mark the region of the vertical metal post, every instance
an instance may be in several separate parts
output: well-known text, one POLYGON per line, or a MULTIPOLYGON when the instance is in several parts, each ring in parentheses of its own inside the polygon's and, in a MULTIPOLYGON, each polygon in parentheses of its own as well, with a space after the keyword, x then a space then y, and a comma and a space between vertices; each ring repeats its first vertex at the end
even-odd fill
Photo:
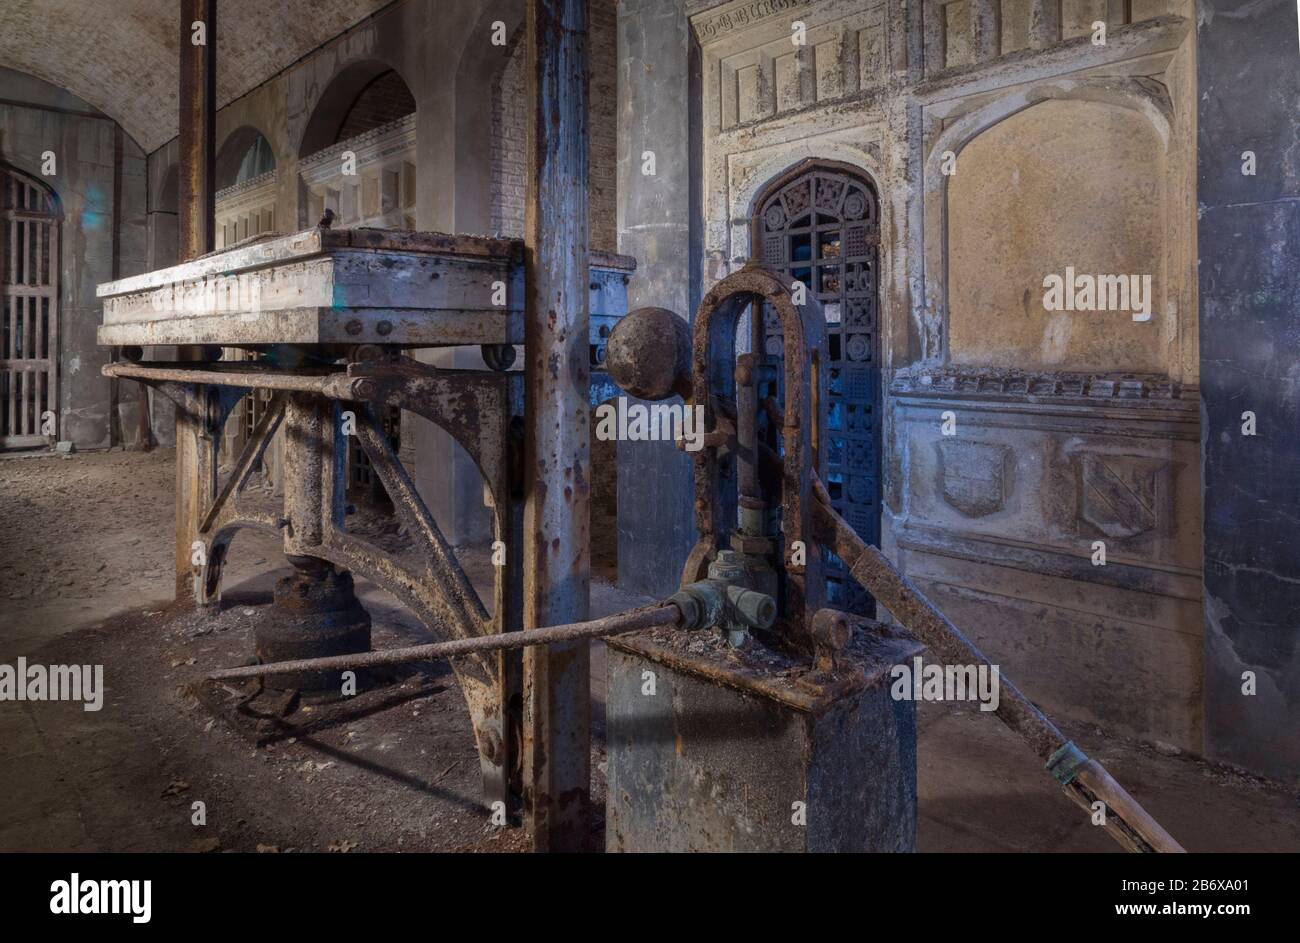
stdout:
MULTIPOLYGON (((214 184, 216 81, 216 0, 180 0, 179 177, 179 260, 188 261, 214 249, 214 184), (203 43, 195 45, 196 25, 202 23, 203 43)), ((203 508, 214 498, 207 486, 208 475, 201 474, 198 437, 207 433, 200 423, 183 409, 176 413, 176 598, 191 591, 193 578, 191 555, 203 508)), ((197 359, 197 352, 189 348, 178 349, 179 359, 197 359)))
POLYGON ((215 203, 214 182, 216 86, 216 0, 181 0, 179 132, 179 253, 182 262, 214 250, 215 203), (203 45, 195 45, 196 26, 202 23, 203 45))
MULTIPOLYGON (((528 0, 526 13, 530 96, 533 106, 528 135, 529 168, 525 228, 527 310, 525 334, 526 440, 523 564, 525 629, 587 619, 590 569, 589 549, 588 144, 588 65, 586 0, 528 0)), ((590 673, 589 642, 529 648, 524 655, 523 781, 526 823, 537 851, 584 851, 590 843, 590 673)))

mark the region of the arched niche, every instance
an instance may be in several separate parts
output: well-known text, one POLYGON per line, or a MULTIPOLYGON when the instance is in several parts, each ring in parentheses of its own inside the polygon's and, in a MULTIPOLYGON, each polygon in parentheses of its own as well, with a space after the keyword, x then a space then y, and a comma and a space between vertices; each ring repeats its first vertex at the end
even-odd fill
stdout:
POLYGON ((417 175, 416 140, 416 98, 403 77, 381 59, 367 59, 346 65, 330 80, 310 117, 300 145, 299 170, 299 224, 311 226, 328 211, 333 213, 339 227, 370 226, 391 229, 414 229, 416 225, 417 175))
MULTIPOLYGON (((1096 100, 1048 100, 1013 115, 979 135, 964 148, 948 190, 949 360, 958 364, 1099 371, 1161 372, 1165 366, 1158 321, 1164 317, 1165 170, 1164 151, 1155 128, 1138 112, 1096 100), (1146 320, 1131 296, 1126 310, 1047 310, 1045 279, 1071 276, 1076 279, 1121 276, 1140 292, 1146 320)), ((1121 300, 1095 296, 1092 305, 1122 307, 1121 300)))
POLYGON ((274 152, 267 138, 255 127, 244 125, 229 134, 218 150, 215 162, 215 190, 220 191, 262 175, 275 169, 276 164, 274 152))

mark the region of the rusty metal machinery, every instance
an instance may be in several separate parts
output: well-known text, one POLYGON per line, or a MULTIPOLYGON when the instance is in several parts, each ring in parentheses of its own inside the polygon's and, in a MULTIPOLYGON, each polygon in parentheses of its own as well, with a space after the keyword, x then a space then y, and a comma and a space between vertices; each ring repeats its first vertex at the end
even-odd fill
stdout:
MULTIPOLYGON (((197 455, 195 514, 178 503, 178 556, 191 562, 194 597, 200 606, 216 605, 230 542, 242 527, 279 535, 294 573, 282 580, 254 635, 259 661, 307 660, 306 668, 277 676, 279 685, 301 688, 338 686, 339 676, 316 662, 369 650, 370 620, 352 592, 353 572, 400 598, 442 643, 501 636, 521 627, 523 580, 517 550, 521 543, 523 374, 506 371, 523 336, 522 248, 518 241, 367 229, 318 229, 253 241, 163 270, 99 286, 105 309, 98 342, 122 348, 128 361, 109 364, 103 373, 144 383, 176 402, 183 445, 197 455), (490 613, 455 556, 385 434, 383 414, 394 407, 410 411, 441 427, 463 448, 484 478, 495 538, 512 550, 496 569, 490 613), (349 440, 369 458, 416 550, 396 556, 347 530, 344 468, 349 440), (269 397, 242 450, 221 481, 218 452, 224 423, 244 397, 254 393, 269 397), (402 355, 410 348, 480 345, 489 370, 442 370, 402 355), (283 500, 277 504, 255 498, 248 487, 275 434, 284 435, 283 500), (143 348, 159 345, 201 345, 209 356, 198 362, 143 362, 143 348), (221 362, 221 347, 250 351, 254 360, 221 362)), ((452 657, 479 746, 485 800, 513 805, 519 796, 519 648, 471 648, 452 657)), ((603 357, 604 338, 626 307, 626 281, 635 264, 625 257, 593 252, 589 271, 592 357, 603 357)))
MULTIPOLYGON (((820 339, 821 313, 815 300, 795 305, 793 281, 751 264, 714 285, 697 312, 689 347, 684 321, 661 309, 639 309, 622 320, 609 340, 610 377, 633 394, 656 400, 680 393, 706 414, 704 448, 695 455, 695 515, 700 537, 685 566, 684 584, 721 570, 757 588, 774 587, 780 610, 771 633, 755 632, 755 645, 744 645, 745 632, 709 649, 656 630, 610 639, 608 848, 615 849, 866 849, 911 847, 915 812, 913 703, 887 697, 882 673, 922 648, 914 636, 949 664, 989 666, 988 659, 875 548, 865 543, 830 504, 818 442, 825 427, 825 351, 820 339), (853 576, 897 621, 892 627, 822 607, 824 553, 834 553, 853 576), (747 310, 752 350, 759 350, 764 321, 775 317, 783 334, 785 403, 777 401, 775 381, 750 354, 736 355, 736 333, 747 310), (658 696, 647 697, 639 678, 662 673, 658 696)), ((1036 752, 1068 796, 1092 815, 1104 803, 1106 832, 1130 851, 1178 852, 1184 850, 1102 767, 1066 738, 1003 674, 996 714, 1036 752)))
MULTIPOLYGON (((275 620, 256 635, 258 664, 213 671, 212 679, 273 678, 308 686, 345 669, 449 658, 469 704, 489 803, 518 797, 520 650, 604 638, 609 646, 607 850, 913 850, 916 824, 916 704, 892 697, 886 676, 928 646, 948 662, 988 665, 987 659, 920 592, 836 513, 823 483, 827 396, 824 322, 816 300, 795 303, 795 282, 753 264, 715 284, 700 306, 692 330, 664 309, 640 309, 592 338, 593 351, 607 340, 609 381, 646 400, 680 396, 703 416, 701 447, 694 455, 697 542, 686 560, 679 592, 655 606, 587 622, 521 630, 522 581, 512 553, 498 570, 490 616, 385 437, 379 409, 395 406, 429 418, 459 441, 484 475, 497 540, 519 547, 523 496, 516 441, 523 394, 520 374, 503 372, 517 338, 507 310, 493 324, 468 323, 467 286, 485 284, 472 259, 510 274, 486 239, 350 234, 341 240, 317 230, 245 256, 205 260, 100 289, 109 298, 101 344, 210 342, 272 352, 273 359, 254 363, 113 363, 104 372, 145 382, 176 401, 201 459, 194 582, 199 604, 215 601, 230 539, 240 526, 279 533, 295 572, 277 587, 275 620), (347 532, 344 522, 344 410, 357 418, 355 434, 418 546, 415 560, 400 559, 347 532), (188 326, 166 306, 183 304, 186 277, 250 278, 284 299, 278 334, 260 324, 246 337, 229 311, 212 314, 209 298, 188 326), (439 640, 424 646, 369 652, 369 620, 352 593, 352 571, 391 591, 417 614, 439 640), (219 483, 215 444, 226 415, 251 390, 270 391, 269 405, 224 483, 219 483), (824 606, 826 555, 833 554, 896 620, 887 624, 824 606), (400 347, 429 346, 437 337, 484 344, 490 371, 440 371, 399 356, 400 347), (282 427, 286 438, 283 505, 273 511, 246 501, 243 491, 272 436, 282 427), (412 294, 426 311, 399 310, 393 267, 436 281, 447 264, 452 293, 412 294), (754 352, 772 322, 779 323, 785 356, 778 368, 736 348, 740 330, 754 352), (339 345, 338 330, 359 344, 339 345)), ((1088 810, 1105 803, 1107 831, 1131 851, 1183 850, 1095 761, 1088 758, 1003 676, 997 714, 1037 752, 1071 798, 1088 810)))
POLYGON ((889 698, 887 676, 892 667, 922 650, 908 632, 824 606, 824 552, 814 533, 815 480, 825 461, 817 445, 826 426, 825 323, 817 301, 795 305, 789 280, 759 267, 748 267, 713 286, 697 312, 691 342, 683 320, 658 308, 630 313, 612 333, 607 359, 612 380, 647 400, 681 394, 704 414, 704 447, 695 453, 695 521, 699 536, 682 573, 683 592, 703 581, 724 586, 737 599, 749 592, 778 601, 770 627, 728 622, 708 641, 658 629, 609 639, 607 849, 621 851, 913 851, 916 819, 915 705, 889 698), (780 322, 785 354, 780 378, 748 352, 737 354, 737 335, 748 329, 749 351, 757 350, 764 313, 780 322))

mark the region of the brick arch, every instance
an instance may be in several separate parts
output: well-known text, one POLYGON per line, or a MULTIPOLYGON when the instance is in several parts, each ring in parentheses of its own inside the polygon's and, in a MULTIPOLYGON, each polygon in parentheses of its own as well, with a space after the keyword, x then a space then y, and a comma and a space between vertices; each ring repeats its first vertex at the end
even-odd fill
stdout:
POLYGON ((411 85, 389 61, 377 58, 364 58, 349 63, 338 70, 323 89, 304 128, 297 152, 299 159, 306 158, 336 143, 339 134, 359 97, 374 81, 392 71, 402 80, 411 96, 415 100, 411 85))

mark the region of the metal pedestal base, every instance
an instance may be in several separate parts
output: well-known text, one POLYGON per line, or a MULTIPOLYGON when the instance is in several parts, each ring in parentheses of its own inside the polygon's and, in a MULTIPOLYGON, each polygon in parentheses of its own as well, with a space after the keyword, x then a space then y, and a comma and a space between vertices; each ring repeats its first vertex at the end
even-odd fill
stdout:
POLYGON ((606 850, 635 852, 914 851, 916 822, 916 727, 914 703, 890 698, 888 670, 920 650, 914 639, 879 634, 882 627, 868 621, 857 628, 851 650, 842 654, 833 675, 783 664, 758 652, 734 655, 714 642, 701 654, 650 633, 609 639, 607 740, 608 762, 606 850))
MULTIPOLYGON (((295 572, 277 581, 274 594, 274 604, 254 631, 256 656, 262 663, 364 652, 370 650, 371 632, 370 616, 355 596, 352 575, 345 571, 336 572, 326 561, 294 559, 295 572)), ((312 691, 342 688, 341 672, 317 671, 276 676, 273 681, 275 687, 312 691)))

